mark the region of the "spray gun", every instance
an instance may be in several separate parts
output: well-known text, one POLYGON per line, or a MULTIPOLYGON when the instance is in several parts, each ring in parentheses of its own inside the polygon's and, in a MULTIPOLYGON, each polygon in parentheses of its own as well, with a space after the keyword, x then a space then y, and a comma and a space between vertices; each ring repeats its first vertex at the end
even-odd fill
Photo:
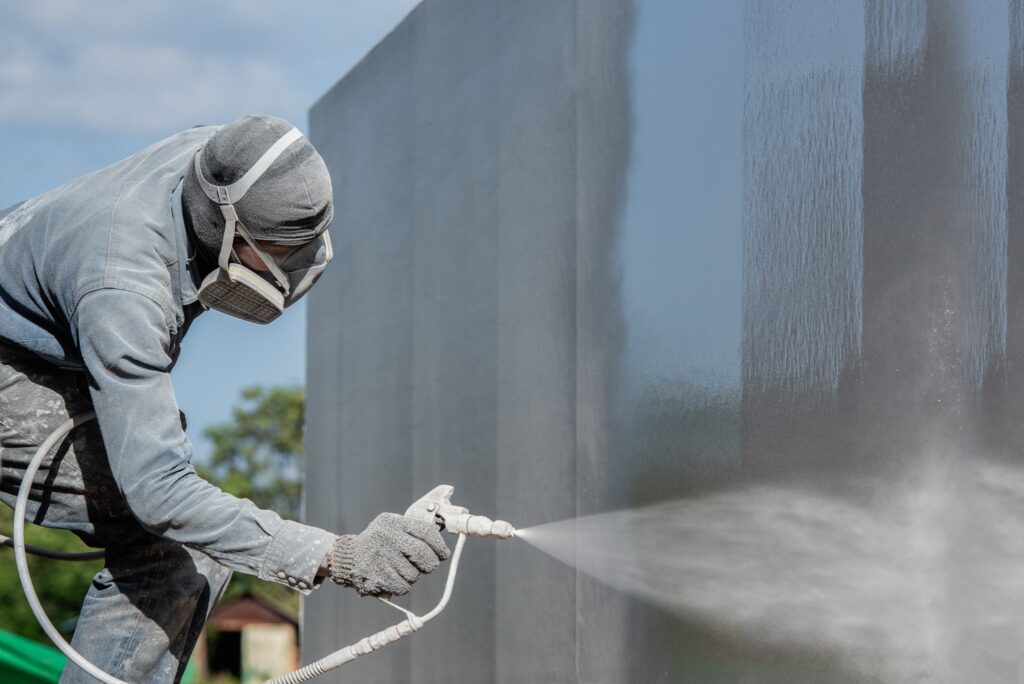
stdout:
POLYGON ((515 530, 509 523, 500 520, 494 521, 484 516, 470 514, 467 508, 453 505, 450 500, 454 492, 454 487, 447 485, 440 485, 411 505, 405 512, 406 516, 425 521, 436 523, 440 528, 452 533, 475 537, 501 539, 511 539, 515 534, 515 530))
POLYGON ((406 516, 438 525, 442 529, 459 536, 452 555, 443 593, 439 603, 430 611, 420 616, 392 602, 390 596, 377 597, 380 601, 403 613, 406 617, 403 621, 352 644, 294 672, 270 680, 265 684, 299 684, 349 662, 362 655, 366 655, 415 632, 444 609, 450 598, 462 551, 467 536, 497 539, 512 539, 515 535, 515 529, 507 522, 472 514, 465 508, 451 504, 454 487, 447 485, 440 485, 412 504, 405 512, 406 516))

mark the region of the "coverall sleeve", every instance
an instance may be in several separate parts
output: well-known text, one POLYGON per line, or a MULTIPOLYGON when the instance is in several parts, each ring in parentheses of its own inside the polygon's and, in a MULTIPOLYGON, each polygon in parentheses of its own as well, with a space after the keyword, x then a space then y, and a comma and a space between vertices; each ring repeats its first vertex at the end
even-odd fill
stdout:
POLYGON ((136 292, 104 288, 84 295, 70 321, 89 379, 90 390, 112 474, 135 517, 149 532, 202 551, 226 567, 308 592, 317 584, 315 573, 333 545, 335 535, 321 529, 283 520, 275 513, 228 494, 199 476, 191 464, 192 448, 182 428, 169 373, 172 364, 171 335, 163 309, 153 300, 136 292))

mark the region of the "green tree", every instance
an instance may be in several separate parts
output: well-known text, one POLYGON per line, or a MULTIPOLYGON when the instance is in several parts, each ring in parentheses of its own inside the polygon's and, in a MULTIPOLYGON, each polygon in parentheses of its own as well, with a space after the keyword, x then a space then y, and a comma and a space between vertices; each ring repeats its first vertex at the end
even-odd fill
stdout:
POLYGON ((251 500, 259 506, 274 510, 284 517, 293 519, 299 516, 302 484, 304 389, 297 386, 270 387, 252 386, 242 390, 240 403, 233 408, 231 421, 205 428, 203 435, 213 444, 209 462, 199 468, 200 474, 229 493, 251 500))
MULTIPOLYGON (((276 511, 284 518, 299 519, 303 476, 304 389, 300 386, 284 386, 272 387, 253 386, 242 389, 240 402, 233 408, 231 421, 207 427, 202 433, 213 444, 208 463, 198 465, 198 471, 205 478, 233 495, 250 499, 258 506, 276 511)), ((259 596, 293 612, 298 610, 299 594, 283 586, 262 582, 251 576, 236 572, 225 594, 225 600, 248 593, 259 596)))
MULTIPOLYGON (((34 587, 51 621, 69 638, 91 579, 103 566, 102 561, 77 562, 48 560, 29 555, 28 564, 34 587)), ((16 569, 13 550, 4 546, 0 552, 0 596, 6 597, 0 615, 0 630, 8 631, 48 644, 49 640, 38 625, 22 592, 16 569)), ((62 551, 91 551, 70 532, 45 528, 26 524, 26 542, 31 545, 62 551)), ((13 527, 13 511, 0 503, 0 533, 9 535, 13 527)))

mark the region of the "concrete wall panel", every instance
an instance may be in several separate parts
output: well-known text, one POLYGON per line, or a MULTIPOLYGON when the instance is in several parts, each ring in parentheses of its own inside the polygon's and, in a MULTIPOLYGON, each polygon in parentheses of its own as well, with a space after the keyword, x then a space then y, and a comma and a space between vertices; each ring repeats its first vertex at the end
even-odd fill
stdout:
MULTIPOLYGON (((498 141, 493 134, 498 120, 497 77, 498 8, 491 3, 452 2, 436 3, 416 27, 415 140, 415 257, 413 291, 414 340, 411 389, 413 418, 411 425, 414 491, 425 493, 441 482, 455 486, 457 499, 472 510, 492 506, 496 489, 497 373, 495 351, 497 343, 497 231, 498 141)), ((468 547, 461 572, 467 573, 455 599, 462 608, 462 618, 423 634, 413 644, 412 682, 435 682, 451 661, 452 644, 474 644, 459 656, 459 674, 468 681, 493 681, 495 664, 494 545, 478 543, 468 547)), ((430 577, 410 599, 420 614, 432 608, 440 595, 443 577, 430 577)))
MULTIPOLYGON (((739 488, 780 486, 861 511, 894 503, 885 524, 910 533, 892 552, 935 542, 944 551, 927 584, 879 601, 877 619, 863 625, 837 608, 857 594, 848 582, 799 625, 805 639, 789 638, 786 610, 728 620, 671 597, 641 601, 600 584, 522 544, 471 540, 449 610, 421 633, 332 675, 334 682, 843 682, 882 681, 1016 681, 1015 646, 1024 636, 1024 589, 1015 582, 1014 512, 1024 507, 1013 485, 1021 458, 1022 220, 1021 198, 1022 6, 1021 0, 859 0, 703 2, 640 0, 427 0, 311 111, 311 133, 332 171, 337 199, 336 262, 310 297, 307 515, 313 524, 355 532, 381 510, 399 510, 438 482, 453 483, 464 506, 523 526, 680 498, 694 501, 739 488), (874 647, 809 646, 827 627, 874 647), (893 623, 891 605, 909 607, 893 623)), ((305 605, 303 642, 307 661, 391 623, 397 615, 375 602, 326 587, 305 605)), ((421 612, 437 600, 441 578, 429 577, 405 601, 421 612)), ((730 592, 711 572, 707 591, 730 592)))
MULTIPOLYGON (((534 0, 502 6, 502 34, 499 52, 499 120, 498 343, 498 406, 496 515, 541 519, 562 519, 576 515, 575 400, 575 115, 573 89, 575 17, 573 4, 534 0)), ((498 548, 496 611, 501 617, 497 623, 497 682, 570 681, 575 667, 575 622, 565 618, 575 613, 574 572, 539 554, 523 554, 508 546, 498 548), (527 654, 548 652, 553 658, 536 659, 527 654)))
MULTIPOLYGON (((326 140, 314 133, 314 140, 332 162, 332 180, 336 185, 336 225, 347 229, 333 231, 338 262, 311 296, 308 329, 310 369, 307 379, 308 406, 326 409, 309 412, 307 450, 331 462, 322 470, 316 457, 309 460, 306 514, 325 528, 358 533, 382 510, 404 511, 413 498, 411 362, 413 339, 414 211, 414 165, 415 135, 414 106, 415 24, 406 22, 390 36, 404 47, 376 50, 349 75, 346 85, 357 96, 352 99, 327 99, 310 114, 314 132, 323 120, 343 122, 344 135, 326 140), (388 74, 386 87, 376 79, 380 71, 388 74)), ((356 593, 326 590, 306 605, 305 618, 323 620, 323 627, 304 630, 304 653, 326 652, 335 642, 351 643, 394 622, 394 616, 375 601, 360 600, 356 593)), ((370 676, 397 683, 409 681, 410 643, 397 644, 387 658, 353 663, 345 675, 358 678, 370 676)))
MULTIPOLYGON (((617 239, 626 200, 625 172, 630 152, 630 138, 622 133, 630 129, 630 101, 620 85, 628 80, 628 46, 633 29, 634 7, 616 0, 599 0, 577 5, 576 46, 578 76, 576 80, 576 284, 577 300, 575 316, 576 486, 577 514, 586 515, 628 506, 617 473, 614 427, 615 400, 619 390, 620 358, 624 343, 619 296, 620 271, 616 254, 617 239)), ((578 575, 576 590, 578 612, 592 617, 576 623, 577 675, 581 681, 629 681, 630 672, 635 672, 635 659, 621 636, 629 631, 630 603, 622 595, 585 576, 578 575)))

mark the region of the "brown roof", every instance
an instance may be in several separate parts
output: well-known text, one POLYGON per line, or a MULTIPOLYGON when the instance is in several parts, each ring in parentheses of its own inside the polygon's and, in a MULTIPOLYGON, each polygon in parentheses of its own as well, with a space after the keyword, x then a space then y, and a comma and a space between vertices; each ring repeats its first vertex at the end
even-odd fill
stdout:
POLYGON ((222 631, 240 631, 244 627, 251 624, 290 624, 297 627, 297 621, 296 617, 285 612, 265 601, 253 596, 245 596, 219 605, 214 611, 210 619, 211 623, 222 631))

